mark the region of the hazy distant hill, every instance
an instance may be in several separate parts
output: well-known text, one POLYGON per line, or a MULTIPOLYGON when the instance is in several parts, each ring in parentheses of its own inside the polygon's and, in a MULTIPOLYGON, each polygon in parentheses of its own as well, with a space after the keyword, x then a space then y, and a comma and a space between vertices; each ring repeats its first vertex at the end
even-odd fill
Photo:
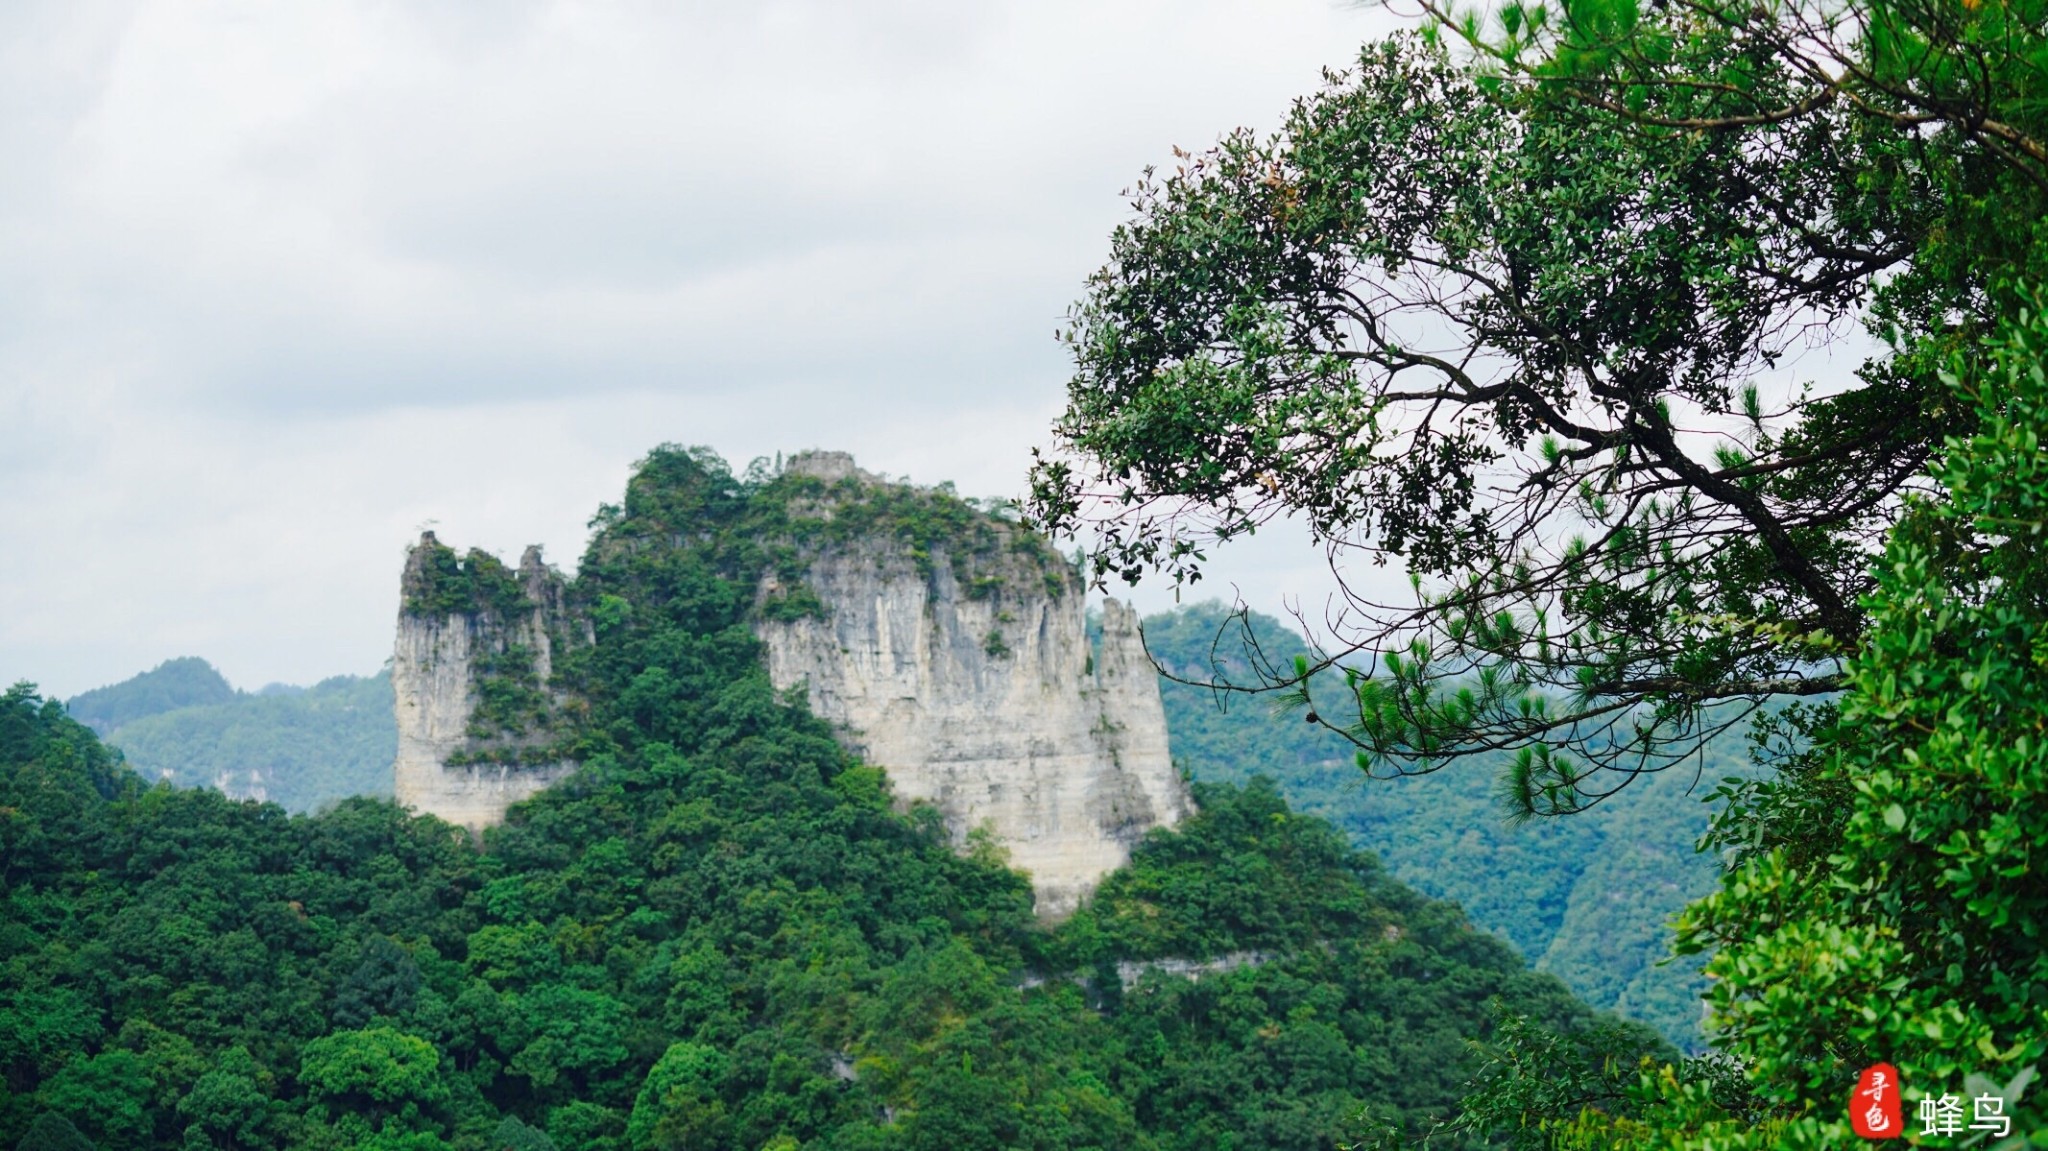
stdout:
POLYGON ((273 685, 256 694, 235 691, 205 660, 187 657, 115 685, 81 695, 66 705, 71 714, 101 731, 145 779, 167 779, 180 786, 210 786, 238 798, 266 799, 300 812, 349 795, 390 795, 396 739, 389 674, 332 677, 306 690, 273 685))
MULTIPOLYGON (((1174 757, 1198 779, 1235 782, 1269 774, 1295 809, 1325 817, 1348 833, 1356 845, 1380 856, 1394 875, 1430 896, 1459 902, 1475 923, 1505 936, 1540 969, 1559 976, 1590 1003, 1650 1023, 1683 1047, 1700 1048, 1700 997, 1705 987, 1696 960, 1658 966, 1669 950, 1668 918, 1686 903, 1712 889, 1717 868, 1692 848, 1708 823, 1709 809, 1700 800, 1720 777, 1746 769, 1740 755, 1710 755, 1698 788, 1690 771, 1643 779, 1590 813, 1511 826, 1495 793, 1499 763, 1463 762, 1430 776, 1387 782, 1365 782, 1347 745, 1293 716, 1275 716, 1268 697, 1234 696, 1224 712, 1210 691, 1161 682, 1174 757)), ((1204 675, 1227 611, 1214 603, 1189 606, 1145 620, 1146 646, 1164 666, 1190 678, 1204 675)), ((1284 668, 1303 647, 1300 637, 1277 620, 1254 615, 1262 647, 1284 668)), ((1214 654, 1228 658, 1244 649, 1232 629, 1214 654)))
POLYGON ((195 657, 175 658, 123 682, 89 691, 66 702, 68 713, 103 736, 135 720, 183 708, 224 703, 234 700, 238 694, 206 660, 195 657))

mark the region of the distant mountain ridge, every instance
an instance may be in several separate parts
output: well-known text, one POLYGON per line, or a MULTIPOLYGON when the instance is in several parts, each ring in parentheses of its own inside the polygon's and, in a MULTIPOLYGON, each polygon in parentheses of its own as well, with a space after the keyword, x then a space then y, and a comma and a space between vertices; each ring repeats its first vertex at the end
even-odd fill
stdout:
POLYGON ((226 703, 237 698, 238 693, 212 665, 200 657, 174 658, 129 679, 83 693, 65 702, 68 713, 103 737, 132 721, 184 708, 226 703))
POLYGON ((391 768, 396 742, 389 671, 370 676, 335 676, 306 689, 274 683, 255 693, 237 691, 203 658, 184 656, 122 682, 81 694, 65 704, 68 712, 122 751, 129 765, 145 778, 166 780, 180 787, 212 787, 232 797, 276 802, 290 810, 303 812, 351 795, 384 796, 392 794, 391 768))

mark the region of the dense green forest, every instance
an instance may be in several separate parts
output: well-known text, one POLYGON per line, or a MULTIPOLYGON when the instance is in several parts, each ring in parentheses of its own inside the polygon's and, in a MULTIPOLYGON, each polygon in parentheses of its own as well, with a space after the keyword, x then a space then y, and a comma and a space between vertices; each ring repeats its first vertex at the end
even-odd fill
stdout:
MULTIPOLYGON (((1723 776, 1748 769, 1746 760, 1715 753, 1699 772, 1659 778, 1576 821, 1510 824, 1488 771, 1461 771, 1367 785, 1339 744, 1258 698, 1228 699, 1166 679, 1161 683, 1175 757, 1197 780, 1242 783, 1268 775, 1295 810, 1325 817, 1404 882, 1434 898, 1455 901, 1480 926, 1504 936, 1540 970, 1555 974, 1590 1004, 1650 1023, 1681 1048, 1697 1048, 1703 983, 1696 959, 1670 960, 1668 921, 1685 903, 1710 891, 1717 869, 1693 849, 1709 819, 1702 799, 1723 776)), ((213 786, 236 798, 264 798, 300 813, 345 797, 389 795, 395 738, 388 676, 334 677, 301 692, 235 693, 203 660, 185 659, 67 702, 101 716, 129 716, 103 733, 141 776, 184 786, 213 786), (166 672, 174 670, 226 693, 197 696, 165 691, 166 672)), ((1164 667, 1186 678, 1236 670, 1231 652, 1244 650, 1234 621, 1217 605, 1198 605, 1146 619, 1147 644, 1164 667)), ((1278 621, 1255 615, 1251 620, 1264 655, 1289 661, 1304 645, 1278 621)))
POLYGON ((1277 705, 1272 695, 1226 694, 1178 681, 1256 684, 1247 662, 1258 657, 1287 665, 1308 649, 1300 636, 1275 619, 1252 612, 1241 618, 1213 601, 1147 617, 1143 624, 1147 648, 1169 676, 1160 682, 1175 759, 1197 779, 1243 783, 1260 774, 1271 778, 1295 810, 1327 818, 1402 881, 1435 898, 1456 901, 1478 925, 1501 934, 1542 970, 1557 975, 1590 1003, 1651 1024, 1682 1049, 1699 1049, 1704 983, 1698 957, 1672 957, 1670 921, 1686 904, 1712 891, 1719 871, 1713 858, 1695 850, 1711 819, 1706 799, 1727 776, 1752 774, 1747 758, 1718 743, 1692 769, 1653 778, 1570 820, 1513 821, 1497 789, 1506 756, 1418 777, 1367 781, 1346 744, 1277 705))
POLYGON ((164 779, 178 786, 211 786, 239 798, 267 799, 295 812, 309 811, 327 801, 357 795, 390 795, 396 743, 389 672, 366 677, 335 676, 302 690, 273 686, 258 693, 236 692, 205 660, 188 657, 67 701, 67 711, 90 725, 123 753, 129 766, 148 780, 164 779))
MULTIPOLYGON (((660 449, 640 465, 622 505, 605 510, 571 593, 599 609, 597 641, 563 666, 591 708, 573 733, 584 769, 515 810, 477 849, 460 830, 373 799, 350 799, 315 815, 142 780, 86 728, 23 685, 0 698, 0 1144, 121 1148, 565 1148, 1325 1148, 1369 1125, 1420 1131, 1453 1107, 1499 1012, 1537 1020, 1599 1050, 1658 1051, 1655 1035, 1602 1019, 1450 906, 1421 897, 1266 786, 1201 785, 1199 817, 1148 837, 1082 913, 1049 930, 1032 917, 1030 887, 988 843, 957 854, 930 809, 897 810, 882 772, 854 761, 798 698, 772 690, 749 624, 760 572, 796 545, 787 507, 822 481, 755 473, 740 481, 708 452, 660 449)), ((948 495, 874 488, 850 518, 932 547, 975 538, 976 515, 948 495)))

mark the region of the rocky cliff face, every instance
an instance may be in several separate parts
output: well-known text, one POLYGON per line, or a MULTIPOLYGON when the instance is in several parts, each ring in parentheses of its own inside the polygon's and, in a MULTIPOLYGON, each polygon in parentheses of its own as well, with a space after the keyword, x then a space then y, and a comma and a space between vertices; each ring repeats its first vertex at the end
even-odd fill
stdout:
MULTIPOLYGON (((849 455, 813 452, 789 461, 781 559, 760 577, 754 615, 772 680, 779 688, 804 687, 813 708, 868 762, 886 769, 899 798, 933 803, 958 843, 985 828, 1032 877, 1041 916, 1062 917, 1153 827, 1174 825, 1191 810, 1186 788, 1170 761, 1161 698, 1131 610, 1111 599, 1104 604, 1100 650, 1090 650, 1081 582, 1040 538, 947 496, 890 485, 857 469, 849 455), (907 533, 901 515, 930 513, 939 505, 958 534, 907 533)), ((550 673, 563 646, 593 642, 590 626, 565 607, 565 583, 530 549, 515 576, 482 552, 460 558, 428 534, 409 556, 393 674, 400 732, 396 782, 399 801, 475 829, 498 821, 506 808, 573 770, 555 751, 579 704, 557 692, 550 673)))
POLYGON ((477 831, 500 821, 508 807, 565 776, 574 766, 549 754, 553 713, 563 701, 549 692, 555 648, 577 628, 563 610, 563 578, 542 563, 538 548, 528 549, 515 576, 482 552, 460 559, 428 532, 408 554, 392 671, 398 738, 394 783, 397 802, 477 831))
MULTIPOLYGON (((1152 827, 1174 825, 1190 810, 1186 789, 1171 762, 1156 675, 1143 649, 1135 613, 1112 599, 1104 604, 1101 652, 1091 652, 1085 628, 1085 592, 1075 578, 1048 580, 1041 561, 1002 545, 965 557, 934 549, 922 558, 887 540, 872 540, 853 547, 823 550, 812 559, 805 581, 827 610, 821 614, 758 625, 776 686, 805 685, 814 712, 835 723, 865 760, 887 770, 899 797, 934 803, 958 842, 985 825, 1008 850, 1013 865, 1031 873, 1041 915, 1064 916, 1104 873, 1123 864, 1134 841, 1152 827)), ((816 453, 793 460, 790 469, 840 481, 854 474, 850 459, 836 453, 816 453)), ((763 597, 780 590, 766 580, 763 597)), ((813 514, 832 514, 829 501, 813 514)))

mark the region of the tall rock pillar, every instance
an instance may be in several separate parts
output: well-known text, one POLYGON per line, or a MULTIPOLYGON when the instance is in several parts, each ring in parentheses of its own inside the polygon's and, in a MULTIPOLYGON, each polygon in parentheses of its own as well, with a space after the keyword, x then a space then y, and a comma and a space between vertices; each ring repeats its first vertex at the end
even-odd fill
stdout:
MULTIPOLYGON (((1155 671, 1143 648, 1134 611, 1111 599, 1104 604, 1101 652, 1093 652, 1087 635, 1085 589, 1054 553, 1014 546, 1024 529, 1004 524, 1001 544, 959 558, 937 547, 920 556, 893 539, 880 538, 815 554, 805 580, 826 610, 814 616, 758 623, 772 680, 780 688, 804 684, 813 710, 839 727, 844 742, 888 773, 899 797, 934 803, 957 842, 985 826, 1033 880, 1040 916, 1057 919, 1071 912, 1102 875, 1124 864, 1134 843, 1153 827, 1176 825, 1192 808, 1185 785, 1171 761, 1155 671)), ((836 485, 876 483, 838 453, 819 453, 790 463, 836 485)), ((826 497, 811 507, 815 516, 834 514, 826 497)), ((840 485, 839 498, 858 499, 859 491, 840 485)))
POLYGON ((402 598, 392 669, 398 739, 394 776, 397 802, 477 831, 502 820, 506 808, 567 775, 574 767, 549 753, 550 723, 557 700, 550 691, 555 649, 564 636, 563 579, 542 563, 538 547, 528 549, 516 574, 480 551, 461 558, 427 531, 409 553, 402 580, 402 598), (487 682, 504 688, 490 694, 509 705, 480 710, 480 686, 487 682))

